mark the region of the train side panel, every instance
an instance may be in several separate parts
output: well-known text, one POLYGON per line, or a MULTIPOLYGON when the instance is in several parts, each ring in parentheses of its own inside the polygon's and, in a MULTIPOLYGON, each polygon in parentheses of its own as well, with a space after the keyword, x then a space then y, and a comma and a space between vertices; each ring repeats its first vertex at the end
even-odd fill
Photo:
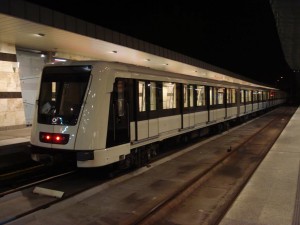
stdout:
POLYGON ((236 118, 238 114, 238 107, 236 106, 232 107, 229 107, 225 110, 227 110, 227 117, 225 118, 236 118))
POLYGON ((107 120, 109 111, 109 107, 110 95, 113 79, 108 79, 110 71, 109 69, 105 70, 101 64, 94 66, 92 73, 92 80, 88 94, 79 123, 77 136, 75 146, 75 150, 87 150, 104 149, 106 141, 107 120))

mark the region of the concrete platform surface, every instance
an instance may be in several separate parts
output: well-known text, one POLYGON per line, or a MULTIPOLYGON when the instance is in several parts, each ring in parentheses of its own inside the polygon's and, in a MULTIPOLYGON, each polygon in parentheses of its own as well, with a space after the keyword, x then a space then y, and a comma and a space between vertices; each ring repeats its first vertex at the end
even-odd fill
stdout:
POLYGON ((265 158, 238 197, 219 225, 281 225, 300 224, 299 218, 293 216, 299 214, 297 206, 295 209, 297 199, 296 199, 298 183, 300 154, 300 110, 299 107, 265 158))
POLYGON ((0 131, 0 146, 2 146, 16 144, 24 142, 29 142, 30 138, 31 127, 25 127, 27 128, 23 128, 17 129, 0 131))

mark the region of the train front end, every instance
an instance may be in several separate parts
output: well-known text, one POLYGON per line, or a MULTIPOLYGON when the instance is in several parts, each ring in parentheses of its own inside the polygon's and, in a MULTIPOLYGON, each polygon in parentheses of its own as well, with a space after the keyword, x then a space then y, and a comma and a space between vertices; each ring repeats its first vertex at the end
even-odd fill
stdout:
POLYGON ((67 154, 70 160, 77 155, 69 150, 74 150, 80 117, 83 106, 86 96, 91 74, 91 66, 74 65, 76 66, 48 66, 43 69, 38 98, 36 104, 30 142, 31 146, 31 156, 33 160, 38 161, 60 158, 62 155, 67 154))

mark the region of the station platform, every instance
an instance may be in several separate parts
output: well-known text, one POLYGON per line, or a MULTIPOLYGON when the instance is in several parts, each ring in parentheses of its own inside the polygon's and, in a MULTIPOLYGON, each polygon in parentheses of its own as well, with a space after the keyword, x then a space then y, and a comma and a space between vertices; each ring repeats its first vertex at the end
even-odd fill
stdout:
MULTIPOLYGON (((300 108, 298 108, 286 127, 253 175, 222 220, 219 225, 292 225, 300 223, 300 210, 299 203, 300 196, 298 180, 300 175, 299 171, 300 161, 300 108)), ((98 218, 100 222, 101 215, 97 215, 100 209, 104 211, 109 209, 113 206, 112 202, 116 201, 116 207, 113 211, 121 211, 122 205, 116 200, 126 191, 130 190, 133 193, 129 197, 135 198, 139 190, 129 186, 129 181, 125 184, 124 188, 118 188, 114 197, 109 198, 109 193, 113 193, 114 186, 127 178, 117 179, 101 187, 96 187, 71 199, 66 200, 55 207, 51 207, 43 210, 33 216, 29 216, 21 220, 10 223, 14 225, 19 224, 75 224, 75 220, 80 224, 88 223, 89 219, 94 222, 98 218), (100 194, 107 188, 111 189, 105 196, 100 194), (88 211, 91 215, 83 215, 88 211)), ((25 140, 29 141, 30 127, 23 130, 11 131, 11 134, 4 133, 0 140, 0 144, 6 143, 4 136, 7 135, 10 142, 25 140)), ((158 170, 154 168, 143 168, 136 172, 136 176, 146 172, 153 174, 149 177, 154 177, 158 170)), ((142 182, 135 188, 139 188, 150 182, 145 173, 142 177, 142 182)), ((182 159, 182 164, 195 157, 190 157, 187 159, 182 159)), ((127 208, 124 213, 137 213, 127 208)), ((170 183, 165 184, 170 188, 170 183)), ((106 224, 113 224, 108 221, 106 224)), ((191 224, 188 220, 186 224, 191 224)), ((176 178, 173 182, 180 178, 176 178)), ((164 187, 165 185, 158 183, 164 187)))
POLYGON ((300 108, 298 108, 286 127, 244 188, 219 225, 291 225, 300 224, 300 209, 299 205, 300 191, 299 167, 300 157, 300 108))
POLYGON ((31 126, 28 126, 28 127, 17 129, 8 130, 0 131, 0 147, 3 146, 17 144, 27 142, 29 142, 30 138, 31 126))

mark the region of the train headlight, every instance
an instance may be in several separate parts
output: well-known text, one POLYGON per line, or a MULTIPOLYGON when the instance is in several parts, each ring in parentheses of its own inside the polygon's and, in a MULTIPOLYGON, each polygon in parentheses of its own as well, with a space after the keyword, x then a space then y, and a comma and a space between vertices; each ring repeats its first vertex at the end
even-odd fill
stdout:
POLYGON ((39 138, 41 142, 45 143, 56 144, 67 144, 69 140, 69 134, 52 133, 40 132, 39 138))

